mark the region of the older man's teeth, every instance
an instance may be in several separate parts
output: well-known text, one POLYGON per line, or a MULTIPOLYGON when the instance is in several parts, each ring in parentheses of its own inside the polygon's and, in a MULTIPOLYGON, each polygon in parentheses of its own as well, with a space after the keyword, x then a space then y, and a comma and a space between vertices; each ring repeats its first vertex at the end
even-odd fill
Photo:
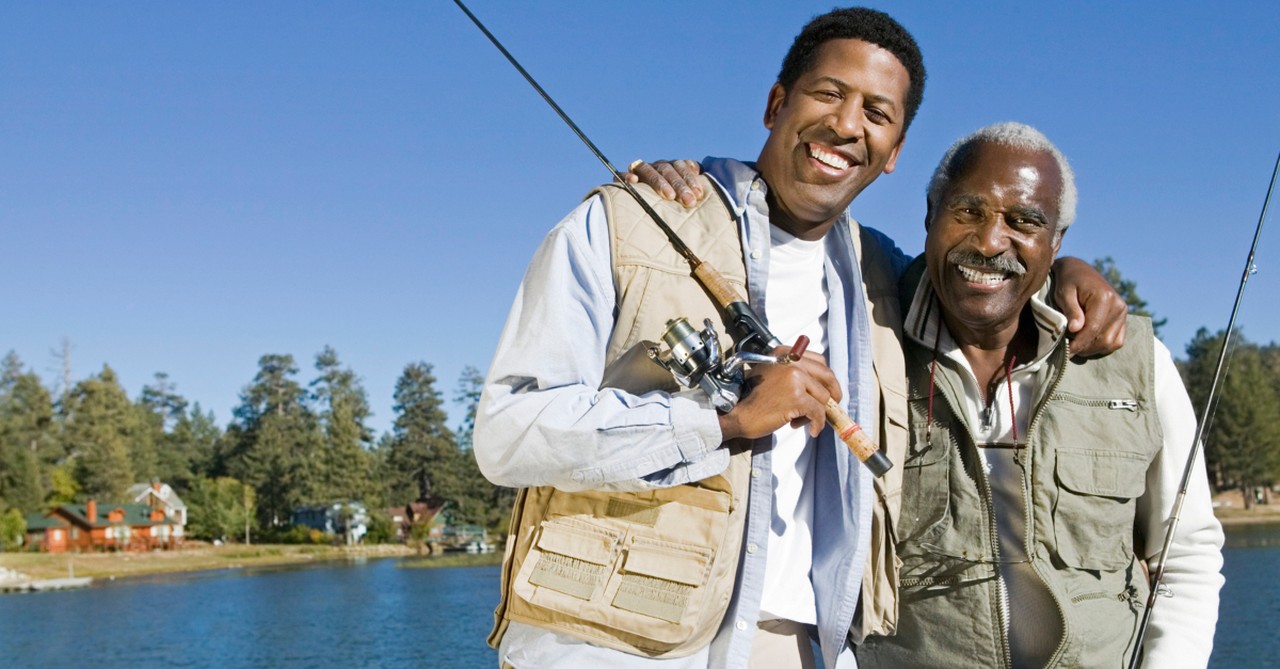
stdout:
POLYGON ((842 170, 849 168, 849 162, 839 155, 829 152, 814 144, 809 144, 809 151, 810 155, 822 163, 833 168, 842 170))
POLYGON ((1001 273, 986 273, 963 266, 958 266, 959 271, 965 278, 968 282, 990 285, 996 285, 1005 279, 1005 274, 1001 273))

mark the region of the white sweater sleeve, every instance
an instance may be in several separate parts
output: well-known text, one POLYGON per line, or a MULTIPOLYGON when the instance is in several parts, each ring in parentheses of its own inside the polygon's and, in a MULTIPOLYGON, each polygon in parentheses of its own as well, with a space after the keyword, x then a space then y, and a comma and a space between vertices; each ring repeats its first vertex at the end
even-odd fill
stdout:
MULTIPOLYGON (((1197 457, 1178 524, 1169 553, 1163 582, 1171 596, 1158 597, 1144 645, 1144 667, 1206 668, 1211 653, 1218 612, 1224 536, 1221 525, 1214 516, 1204 461, 1202 452, 1197 457)), ((1144 556, 1155 571, 1196 429, 1195 412, 1168 350, 1158 339, 1155 343, 1155 371, 1156 403, 1164 440, 1163 446, 1147 473, 1146 491, 1137 503, 1138 522, 1146 541, 1144 556)))

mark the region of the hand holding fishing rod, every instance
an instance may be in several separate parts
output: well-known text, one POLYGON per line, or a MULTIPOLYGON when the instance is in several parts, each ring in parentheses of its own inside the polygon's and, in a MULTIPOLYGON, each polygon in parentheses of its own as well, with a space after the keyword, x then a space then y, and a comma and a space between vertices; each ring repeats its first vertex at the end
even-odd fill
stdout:
MULTIPOLYGON (((726 324, 739 335, 736 340, 737 350, 750 354, 767 355, 782 344, 767 328, 749 304, 719 272, 699 259, 612 164, 596 146, 461 0, 453 0, 457 5, 551 107, 607 169, 622 188, 635 199, 642 209, 659 227, 677 252, 688 262, 692 275, 713 297, 724 313, 726 324)), ((688 339, 688 332, 693 330, 684 319, 676 319, 684 322, 684 328, 668 329, 674 340, 699 351, 698 363, 702 368, 696 377, 683 370, 671 369, 678 381, 690 380, 691 387, 700 387, 731 410, 739 397, 736 393, 720 391, 733 390, 734 377, 723 381, 705 372, 713 370, 718 371, 727 363, 710 355, 710 343, 704 341, 701 348, 688 339)), ((825 418, 856 457, 865 464, 875 476, 882 476, 893 465, 839 405, 829 398, 824 407, 825 418)))

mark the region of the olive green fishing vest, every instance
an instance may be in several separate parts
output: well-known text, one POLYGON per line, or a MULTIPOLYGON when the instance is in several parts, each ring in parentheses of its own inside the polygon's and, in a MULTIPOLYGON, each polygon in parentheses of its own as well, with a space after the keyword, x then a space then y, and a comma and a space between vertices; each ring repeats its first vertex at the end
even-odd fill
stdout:
MULTIPOLYGON (((1126 667, 1148 590, 1147 580, 1135 554, 1135 515, 1137 499, 1144 493, 1147 471, 1163 442, 1154 395, 1153 335, 1149 319, 1130 316, 1125 346, 1118 352, 1097 360, 1070 360, 1066 339, 1060 342, 1037 376, 1025 452, 1028 508, 1026 547, 1032 566, 1056 602, 1063 634, 1048 667, 1126 667)), ((954 368, 939 361, 934 382, 931 437, 926 443, 932 351, 913 340, 907 346, 911 440, 903 468, 903 494, 898 528, 901 590, 897 635, 868 637, 856 650, 862 667, 906 667, 989 668, 1009 665, 1008 643, 995 563, 997 540, 990 492, 971 433, 954 407, 962 407, 963 382, 954 368)))
MULTIPOLYGON (((569 493, 549 486, 520 490, 515 506, 503 569, 503 595, 489 643, 496 648, 509 621, 517 621, 636 655, 685 657, 707 645, 715 635, 732 597, 745 519, 751 455, 747 441, 722 445, 731 450, 730 464, 722 474, 694 483, 640 492, 585 491, 569 493)), ((612 184, 592 191, 603 198, 609 222, 617 307, 602 386, 636 393, 680 390, 669 372, 647 358, 645 341, 659 341, 669 319, 684 316, 699 329, 710 318, 724 345, 729 342, 719 308, 691 276, 688 264, 629 194, 612 184)), ((745 296, 746 274, 736 221, 715 185, 703 176, 704 200, 692 209, 656 198, 648 188, 639 188, 650 204, 703 261, 716 269, 745 296)))

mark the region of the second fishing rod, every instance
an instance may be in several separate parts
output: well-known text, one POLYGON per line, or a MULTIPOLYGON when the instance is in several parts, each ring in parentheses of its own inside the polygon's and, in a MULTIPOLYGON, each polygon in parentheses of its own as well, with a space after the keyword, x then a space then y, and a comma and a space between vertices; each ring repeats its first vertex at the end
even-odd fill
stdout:
MULTIPOLYGON (((622 175, 587 136, 461 0, 453 0, 457 5, 571 129, 662 231, 677 252, 688 262, 692 275, 716 301, 724 313, 727 324, 737 331, 737 354, 726 361, 720 361, 710 325, 700 333, 681 318, 674 319, 663 338, 668 351, 652 351, 652 357, 671 370, 682 384, 704 388, 722 410, 736 402, 736 386, 740 384, 741 365, 784 362, 767 354, 782 344, 768 329, 744 297, 715 269, 700 259, 622 175)), ((828 399, 825 408, 826 419, 837 435, 874 476, 880 477, 894 465, 834 399, 828 399)), ((804 348, 799 341, 796 348, 804 348)))

